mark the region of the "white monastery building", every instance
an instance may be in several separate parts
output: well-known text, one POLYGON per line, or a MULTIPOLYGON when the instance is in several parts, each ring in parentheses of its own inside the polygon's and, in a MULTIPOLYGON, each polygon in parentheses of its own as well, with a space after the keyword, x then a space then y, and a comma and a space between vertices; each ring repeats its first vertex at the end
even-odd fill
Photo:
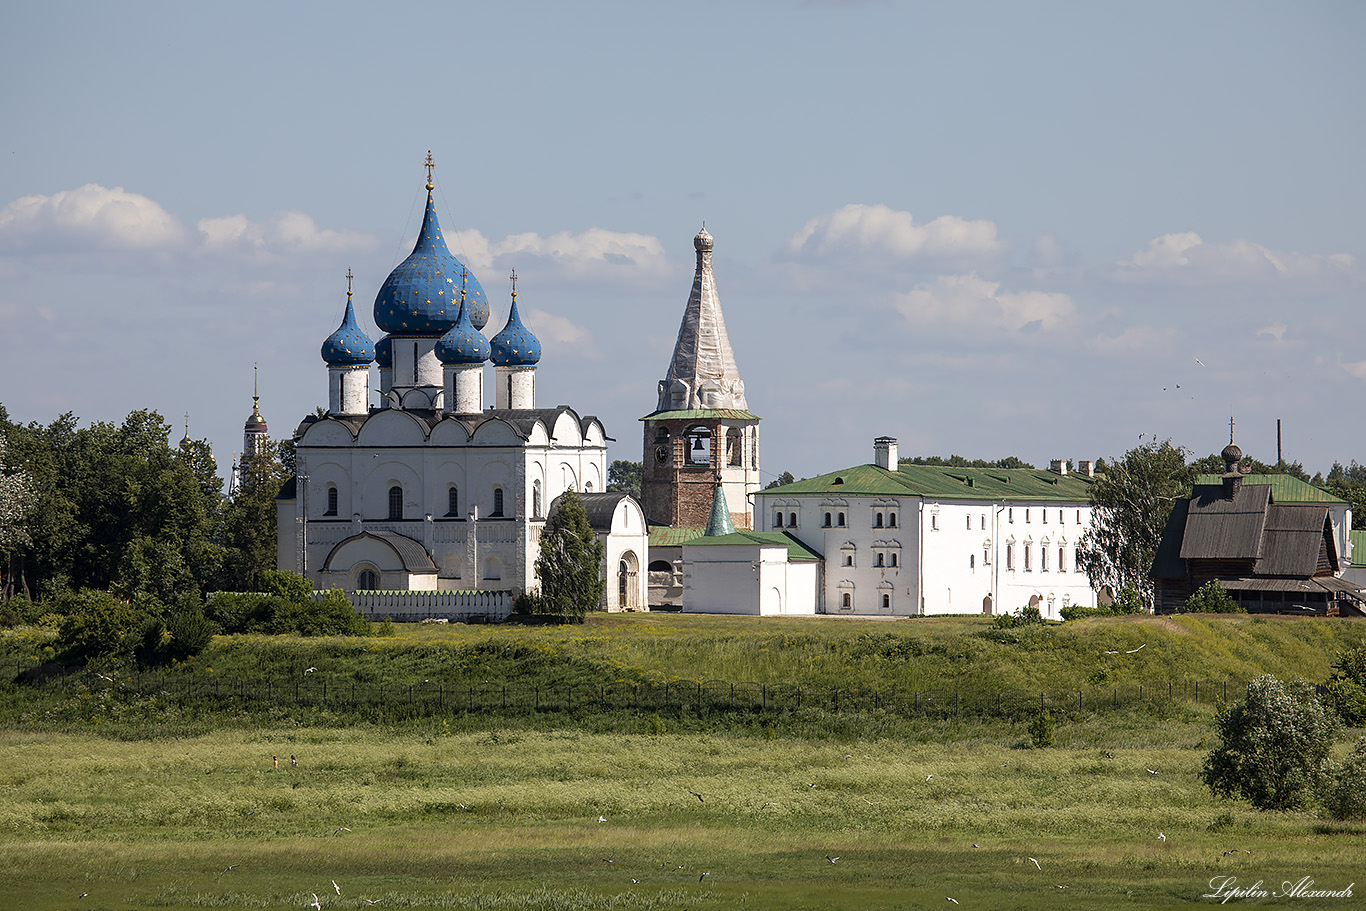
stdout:
POLYGON ((1037 606, 1045 618, 1057 619, 1066 604, 1096 605, 1096 594, 1076 564, 1076 547, 1090 520, 1089 492, 1091 463, 1083 461, 1080 473, 1069 473, 1066 462, 1055 461, 1051 470, 971 468, 898 464, 896 440, 882 436, 874 443, 874 462, 755 493, 756 529, 765 532, 784 532, 823 557, 823 572, 816 598, 816 613, 896 616, 1014 612, 1025 606, 1037 606))
POLYGON ((429 153, 426 210, 415 248, 385 279, 374 300, 374 321, 387 334, 374 345, 356 322, 348 273, 347 308, 340 327, 321 345, 329 389, 327 416, 305 418, 296 431, 296 476, 277 497, 278 567, 304 574, 323 589, 520 592, 537 587, 534 568, 541 531, 557 497, 570 490, 579 493, 612 562, 604 567, 607 610, 646 604, 647 533, 642 509, 631 497, 605 493, 607 436, 600 421, 564 405, 537 407, 535 380, 542 345, 518 317, 514 271, 508 322, 491 340, 482 334, 490 309, 482 285, 448 249, 435 212, 429 153), (378 366, 378 404, 371 404, 370 364, 378 366), (491 361, 494 387, 490 402, 484 381, 491 361))

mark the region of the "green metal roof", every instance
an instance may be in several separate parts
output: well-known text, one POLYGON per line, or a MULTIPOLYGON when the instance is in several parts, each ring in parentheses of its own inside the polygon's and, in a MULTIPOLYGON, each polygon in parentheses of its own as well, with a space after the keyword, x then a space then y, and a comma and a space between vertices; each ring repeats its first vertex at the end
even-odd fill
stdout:
MULTIPOLYGON (((1307 482, 1287 474, 1248 474, 1242 476, 1244 485, 1270 485, 1273 502, 1284 505, 1313 503, 1318 504, 1343 504, 1347 502, 1307 482)), ((1208 485, 1217 486, 1222 485, 1221 474, 1202 474, 1197 476, 1195 484, 1202 486, 1208 485)))
POLYGON ((684 527, 650 526, 648 530, 648 547, 665 547, 678 546, 684 543, 703 536, 705 529, 701 527, 684 527))
POLYGON ((782 496, 809 494, 822 494, 832 496, 919 496, 927 498, 1032 501, 1083 501, 1088 499, 1092 479, 1079 475, 1061 475, 1041 469, 997 469, 901 464, 896 472, 871 465, 862 465, 777 487, 760 490, 756 494, 782 496))
POLYGON ((732 546, 741 545, 784 546, 788 549, 787 558, 789 562, 815 562, 821 559, 820 554, 813 550, 791 535, 779 532, 764 532, 738 531, 726 535, 702 537, 686 542, 687 546, 732 546))
POLYGON ((747 410, 731 409, 704 409, 700 410, 657 411, 638 420, 699 420, 712 419, 758 421, 762 419, 747 410))

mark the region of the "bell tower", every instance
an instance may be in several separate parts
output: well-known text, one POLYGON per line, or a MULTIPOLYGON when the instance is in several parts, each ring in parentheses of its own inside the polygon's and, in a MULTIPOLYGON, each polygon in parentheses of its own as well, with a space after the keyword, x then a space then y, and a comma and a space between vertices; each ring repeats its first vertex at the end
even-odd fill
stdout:
POLYGON ((758 417, 749 411, 723 318, 712 270, 713 239, 704 227, 693 240, 697 256, 695 277, 666 377, 658 385, 656 410, 644 418, 642 494, 647 521, 652 525, 704 528, 710 519, 716 486, 720 484, 735 528, 753 528, 751 494, 759 488, 758 417))

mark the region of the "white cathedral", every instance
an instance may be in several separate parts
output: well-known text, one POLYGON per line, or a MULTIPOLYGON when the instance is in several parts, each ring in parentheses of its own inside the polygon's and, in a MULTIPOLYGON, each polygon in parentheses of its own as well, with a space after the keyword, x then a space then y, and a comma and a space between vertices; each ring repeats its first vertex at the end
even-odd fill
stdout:
POLYGON ((296 477, 277 497, 278 567, 307 575, 318 589, 522 592, 536 587, 535 569, 541 532, 558 496, 572 489, 582 497, 594 529, 605 544, 605 609, 642 609, 646 603, 647 533, 642 509, 629 495, 605 492, 607 438, 601 421, 565 405, 537 408, 535 384, 542 346, 518 315, 514 271, 508 322, 491 340, 481 334, 491 312, 482 285, 447 248, 436 215, 429 154, 426 213, 413 252, 389 274, 376 295, 373 312, 376 325, 387 334, 375 345, 356 322, 348 273, 347 307, 340 327, 325 340, 320 351, 328 371, 329 406, 325 417, 307 416, 296 431, 296 477), (485 372, 490 360, 494 368, 494 401, 486 402, 485 372), (378 366, 378 405, 371 405, 370 364, 378 366))

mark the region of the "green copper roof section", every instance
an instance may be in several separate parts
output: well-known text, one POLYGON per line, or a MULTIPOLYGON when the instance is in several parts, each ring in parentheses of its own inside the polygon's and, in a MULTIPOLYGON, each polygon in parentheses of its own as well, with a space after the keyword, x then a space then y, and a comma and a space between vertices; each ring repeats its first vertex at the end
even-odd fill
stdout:
POLYGON ((700 527, 684 527, 650 526, 648 530, 649 537, 648 542, 650 547, 674 547, 703 536, 705 529, 700 527))
POLYGON ((896 472, 870 465, 860 465, 782 486, 757 491, 756 496, 782 496, 820 494, 830 496, 918 496, 930 499, 970 499, 1012 501, 1083 501, 1088 499, 1092 479, 1079 475, 1061 475, 1042 469, 994 469, 902 464, 896 472))
POLYGON ((714 487, 713 502, 707 526, 704 534, 708 537, 717 537, 734 533, 735 529, 731 519, 722 483, 717 482, 714 487))
POLYGON ((787 548, 787 558, 789 562, 815 562, 821 560, 821 555, 804 544, 793 536, 779 532, 738 531, 719 536, 707 536, 686 542, 687 546, 781 546, 787 548))
POLYGON ((736 409, 703 409, 699 410, 658 411, 643 417, 638 420, 703 420, 712 419, 758 421, 762 419, 748 411, 736 409))
MULTIPOLYGON (((1248 474, 1242 476, 1244 485, 1269 485, 1272 489, 1273 502, 1283 505, 1304 504, 1343 504, 1347 502, 1322 489, 1290 475, 1282 474, 1248 474)), ((1200 474, 1194 484, 1202 486, 1207 485, 1222 486, 1222 476, 1218 474, 1200 474)))

